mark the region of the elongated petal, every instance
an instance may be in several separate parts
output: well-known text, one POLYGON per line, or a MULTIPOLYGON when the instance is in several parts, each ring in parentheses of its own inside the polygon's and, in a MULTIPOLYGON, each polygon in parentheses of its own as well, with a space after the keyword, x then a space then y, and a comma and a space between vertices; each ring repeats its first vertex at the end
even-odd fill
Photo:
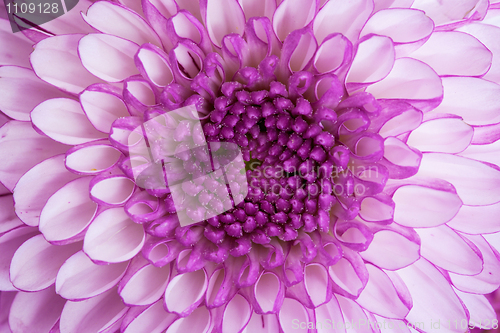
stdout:
POLYGON ((272 20, 273 15, 275 12, 277 5, 276 0, 238 0, 241 6, 245 15, 247 21, 253 17, 260 17, 265 16, 272 20))
POLYGON ((77 52, 78 44, 83 35, 64 35, 47 38, 36 44, 35 50, 31 55, 30 60, 34 70, 38 77, 47 82, 54 85, 62 90, 77 94, 93 83, 98 83, 102 82, 101 80, 90 73, 83 67, 77 52))
POLYGON ((70 149, 66 154, 65 164, 68 169, 74 172, 84 174, 98 174, 115 166, 121 156, 121 152, 107 143, 101 141, 94 144, 84 145, 78 146, 70 149))
POLYGON ((118 37, 104 34, 89 34, 82 38, 78 45, 78 49, 83 66, 91 73, 105 81, 112 82, 119 82, 132 75, 139 74, 134 62, 134 56, 140 47, 137 44, 118 37))
POLYGON ((108 329, 113 332, 120 327, 121 319, 128 309, 122 302, 115 288, 95 297, 79 302, 67 301, 62 312, 60 322, 60 333, 93 333, 108 329))
POLYGON ((229 301, 224 311, 222 324, 222 328, 223 332, 240 332, 248 323, 252 314, 252 310, 250 304, 242 295, 236 294, 233 299, 229 301))
POLYGON ((10 328, 15 332, 49 332, 59 319, 65 300, 54 292, 54 288, 51 287, 41 291, 29 293, 22 292, 18 292, 10 309, 9 320, 10 328))
POLYGON ((488 300, 485 296, 481 295, 466 293, 460 291, 455 289, 456 293, 464 303, 466 307, 469 312, 470 318, 470 322, 469 326, 472 326, 484 329, 491 329, 494 324, 493 323, 494 319, 490 319, 496 317, 496 313, 492 306, 488 300))
POLYGON ((14 121, 11 121, 0 128, 0 156, 7 157, 0 159, 0 181, 12 192, 14 187, 20 178, 31 168, 46 159, 55 155, 61 154, 67 150, 67 146, 55 142, 46 137, 39 134, 33 129, 31 123, 14 121))
POLYGON ((323 73, 334 71, 349 61, 352 55, 352 43, 341 34, 332 34, 325 39, 319 47, 315 54, 313 63, 314 67, 318 72, 323 73))
POLYGON ((431 228, 415 228, 421 239, 421 255, 434 264, 451 272, 466 275, 475 275, 481 272, 483 268, 483 263, 480 255, 455 232, 449 227, 442 225, 442 226, 431 228))
POLYGON ((153 44, 162 45, 158 37, 152 28, 145 22, 143 18, 127 8, 125 8, 111 2, 96 2, 88 10, 86 15, 82 15, 87 23, 99 31, 108 34, 123 38, 140 45, 148 42, 153 44))
POLYGON ((125 203, 132 195, 135 189, 135 183, 129 178, 123 175, 118 175, 114 177, 103 178, 93 181, 90 187, 90 194, 93 200, 100 203, 111 205, 120 205, 125 203))
POLYGON ((4 233, 20 226, 24 224, 23 223, 16 214, 14 207, 14 201, 12 195, 8 194, 9 195, 4 195, 0 196, 0 233, 4 233))
POLYGON ((71 181, 56 192, 50 197, 41 212, 40 217, 40 230, 48 241, 61 241, 73 238, 82 232, 90 223, 94 217, 97 210, 97 204, 90 199, 88 193, 88 187, 92 177, 87 177, 71 181))
MULTIPOLYGON (((122 331, 125 333, 161 333, 178 317, 174 314, 166 312, 163 307, 163 300, 159 300, 139 313, 139 314, 134 315, 129 324, 127 324, 125 329, 122 323, 122 331)), ((129 311, 124 319, 124 323, 132 312, 130 309, 129 311)))
POLYGON ((142 226, 133 222, 126 214, 122 208, 112 208, 103 212, 96 217, 85 234, 83 251, 90 256, 93 260, 113 263, 114 262, 122 262, 130 259, 140 251, 145 241, 145 234, 142 226))
POLYGON ((106 265, 95 265, 83 251, 79 251, 67 260, 61 267, 57 275, 56 282, 56 292, 67 300, 76 300, 90 298, 102 293, 110 289, 115 286, 125 273, 125 269, 127 268, 128 262, 106 265))
POLYGON ((469 234, 487 234, 500 231, 500 226, 496 220, 500 213, 500 202, 495 204, 484 206, 469 206, 463 205, 453 219, 446 224, 455 230, 469 234), (474 224, 470 222, 474 220, 474 224))
MULTIPOLYGON (((455 318, 459 321, 463 319, 467 321, 467 317, 464 308, 449 283, 445 278, 437 269, 424 259, 420 260, 405 268, 398 270, 397 273, 402 279, 411 293, 413 301, 413 306, 406 318, 411 323, 414 325, 419 322, 423 324, 429 332, 439 332, 443 329, 431 326, 430 320, 445 322, 451 318, 455 318)), ((450 331, 463 332, 460 327, 454 328, 453 326, 450 328, 446 328, 450 331)))
POLYGON ((284 0, 278 7, 275 12, 273 18, 273 28, 278 38, 283 42, 291 32, 295 30, 301 29, 310 23, 316 14, 316 10, 317 0, 284 0), (293 20, 289 19, 291 17, 295 18, 293 20))
POLYGON ((297 323, 309 323, 309 315, 304 306, 298 301, 294 299, 289 298, 285 298, 285 299, 279 313, 279 319, 281 328, 284 333, 299 332, 303 333, 308 332, 307 328, 300 327, 297 323))
POLYGON ((207 289, 208 283, 206 274, 204 270, 197 270, 197 271, 181 274, 174 277, 169 283, 165 291, 165 305, 167 310, 185 317, 194 311, 198 306, 202 300, 207 289))
POLYGON ((44 289, 53 284, 55 281, 57 273, 63 262, 81 248, 81 243, 77 243, 61 246, 52 245, 46 241, 42 235, 38 235, 24 242, 15 253, 11 263, 10 272, 11 281, 14 285, 21 290, 30 291, 36 291, 44 289))
POLYGON ((147 305, 157 301, 163 294, 167 285, 170 274, 170 267, 169 265, 159 268, 152 265, 146 265, 129 277, 128 276, 119 284, 124 286, 120 291, 120 295, 126 304, 137 305, 147 305))
POLYGON ((271 333, 279 331, 280 325, 277 318, 275 314, 264 315, 260 315, 254 312, 248 324, 242 332, 243 333, 271 333))
POLYGON ((201 306, 195 310, 187 317, 180 318, 173 323, 166 331, 165 333, 170 333, 183 332, 188 331, 194 333, 206 333, 211 332, 213 325, 213 321, 212 317, 210 313, 205 307, 201 306))
POLYGON ((202 0, 199 4, 204 16, 203 18, 207 28, 208 34, 211 40, 217 47, 221 47, 223 36, 233 33, 241 35, 244 33, 245 17, 242 8, 236 0, 202 0), (220 8, 225 8, 225 10, 221 12, 220 8))
POLYGON ((40 104, 32 111, 31 116, 33 124, 45 134, 55 140, 64 144, 75 145, 106 137, 105 135, 97 131, 88 120, 83 111, 80 104, 75 100, 64 98, 57 98, 44 101, 40 104))
POLYGON ((500 85, 494 83, 480 78, 462 77, 447 77, 442 79, 444 90, 444 95, 442 103, 432 112, 441 113, 448 113, 457 115, 463 118, 466 123, 473 125, 482 125, 496 123, 500 121, 500 108, 499 103, 500 89, 500 85))
POLYGON ((21 33, 12 33, 12 29, 10 25, 8 20, 3 20, 3 18, 0 22, 0 40, 3 45, 9 45, 9 48, 3 48, 0 51, 0 65, 9 65, 26 67, 30 67, 29 59, 29 55, 32 51, 32 42, 21 33))
POLYGON ((144 71, 143 75, 147 77, 152 83, 160 87, 163 87, 171 83, 173 79, 173 74, 168 63, 168 55, 162 50, 151 45, 143 45, 140 49, 136 56, 136 58, 140 63, 139 69, 144 71))
POLYGON ((500 183, 500 172, 497 170, 480 162, 462 157, 448 154, 432 153, 424 153, 422 159, 418 174, 416 174, 424 177, 437 178, 445 180, 453 184, 463 203, 467 205, 486 205, 495 203, 500 201, 500 189, 498 184, 500 183))
POLYGON ((32 70, 24 68, 11 66, 4 66, 0 68, 0 110, 10 117, 17 120, 26 121, 30 121, 30 113, 33 108, 41 102, 47 99, 68 96, 56 88, 44 82, 37 77, 32 70), (30 95, 30 99, 25 97, 30 95))
POLYGON ((260 276, 255 284, 254 288, 255 298, 259 308, 264 313, 276 313, 279 309, 284 297, 284 287, 279 279, 274 273, 268 272, 269 273, 264 273, 260 276))

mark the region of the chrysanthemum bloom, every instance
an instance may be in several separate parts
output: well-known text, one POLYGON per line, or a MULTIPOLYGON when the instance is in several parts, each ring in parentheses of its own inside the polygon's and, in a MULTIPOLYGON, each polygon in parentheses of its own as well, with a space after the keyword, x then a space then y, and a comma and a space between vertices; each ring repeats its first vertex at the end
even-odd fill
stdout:
POLYGON ((500 287, 500 43, 500 2, 491 0, 329 0, 205 0, 81 1, 74 10, 42 26, 13 34, 2 8, 0 47, 0 157, 1 204, 0 221, 0 316, 2 332, 205 332, 331 332, 333 325, 337 332, 439 332, 498 327, 497 315, 484 295, 500 287))

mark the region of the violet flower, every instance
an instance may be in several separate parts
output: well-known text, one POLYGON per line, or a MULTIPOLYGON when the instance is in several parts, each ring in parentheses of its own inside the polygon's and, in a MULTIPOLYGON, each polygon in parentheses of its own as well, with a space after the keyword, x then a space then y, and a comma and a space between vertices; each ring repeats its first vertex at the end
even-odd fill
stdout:
POLYGON ((4 6, 0 8, 0 276, 0 332, 119 332, 310 333, 337 332, 463 332, 474 328, 497 329, 496 313, 485 296, 500 287, 500 134, 500 0, 204 0, 80 1, 76 8, 43 26, 12 34, 4 6))

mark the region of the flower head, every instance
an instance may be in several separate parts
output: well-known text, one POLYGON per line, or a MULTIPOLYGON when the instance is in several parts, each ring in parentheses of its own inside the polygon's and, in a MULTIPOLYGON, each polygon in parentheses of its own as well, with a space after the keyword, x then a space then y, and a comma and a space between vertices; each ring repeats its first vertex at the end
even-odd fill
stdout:
POLYGON ((16 332, 217 332, 319 332, 355 330, 369 332, 383 329, 463 332, 467 327, 498 328, 495 312, 485 296, 500 287, 500 222, 500 163, 497 152, 500 117, 500 2, 492 0, 438 1, 329 0, 229 0, 113 2, 81 0, 75 9, 48 23, 12 34, 5 14, 0 21, 0 130, 1 232, 0 278, 2 326, 16 332))

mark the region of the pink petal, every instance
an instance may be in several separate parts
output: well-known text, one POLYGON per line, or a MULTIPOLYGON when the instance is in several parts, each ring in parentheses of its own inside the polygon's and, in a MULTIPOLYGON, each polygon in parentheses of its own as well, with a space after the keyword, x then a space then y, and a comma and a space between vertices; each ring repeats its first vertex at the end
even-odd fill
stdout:
POLYGON ((33 124, 45 134, 56 141, 66 144, 73 145, 87 142, 106 137, 104 134, 97 131, 88 120, 78 102, 74 100, 65 98, 58 98, 44 101, 36 107, 31 113, 31 117, 33 124))
POLYGON ((361 257, 366 260, 381 268, 393 270, 405 267, 411 264, 420 258, 419 248, 420 248, 418 243, 412 241, 400 234, 389 230, 382 230, 375 233, 374 237, 367 250, 363 252, 360 252, 361 257))
POLYGON ((336 292, 342 292, 356 296, 361 292, 368 279, 368 273, 361 257, 356 253, 344 247, 349 256, 342 258, 335 264, 329 267, 329 276, 340 290, 333 290, 336 292))
POLYGON ((459 118, 442 118, 440 119, 435 119, 423 122, 417 129, 413 130, 407 140, 407 144, 421 151, 439 152, 446 153, 459 153, 470 145, 474 131, 472 127, 459 118))
POLYGON ((26 241, 37 234, 38 232, 35 228, 25 227, 21 227, 6 233, 0 236, 0 253, 3 253, 0 257, 0 290, 5 291, 10 291, 17 290, 12 284, 10 277, 10 267, 12 258, 17 249, 26 241))
POLYGON ((30 60, 34 70, 38 77, 47 82, 65 91, 76 94, 80 92, 88 86, 94 83, 103 82, 90 73, 83 67, 77 52, 78 44, 83 35, 74 35, 65 35, 50 37, 41 41, 35 46, 35 50, 31 55, 30 60))
POLYGON ((40 224, 39 229, 47 240, 53 242, 62 241, 73 238, 81 233, 90 223, 94 217, 97 211, 97 204, 90 199, 88 193, 89 182, 93 179, 90 177, 86 177, 71 181, 55 192, 47 201, 40 214, 40 224))
POLYGON ((409 8, 415 0, 374 0, 375 6, 374 12, 376 12, 383 9, 390 8, 409 8))
POLYGON ((336 297, 332 297, 332 299, 327 303, 320 306, 315 309, 315 313, 316 321, 322 323, 322 325, 317 325, 318 333, 325 333, 330 332, 334 327, 338 333, 345 333, 345 328, 343 325, 339 325, 339 323, 344 323, 342 312, 336 297))
POLYGON ((35 165, 48 158, 66 151, 67 147, 37 133, 29 122, 11 121, 0 128, 0 156, 9 157, 0 159, 0 181, 11 191, 22 176, 35 165))
POLYGON ((118 295, 116 287, 102 294, 80 302, 67 301, 62 312, 60 322, 60 329, 61 333, 91 333, 100 332, 106 329, 110 332, 116 331, 120 326, 121 319, 128 309, 122 302, 118 295))
POLYGON ((81 16, 81 12, 86 12, 88 8, 92 3, 91 1, 87 0, 82 0, 75 4, 73 2, 74 6, 71 10, 65 11, 65 15, 59 16, 55 19, 40 25, 41 28, 55 35, 89 33, 95 31, 89 25, 85 23, 81 16))
POLYGON ((319 43, 322 43, 323 41, 329 34, 338 32, 341 33, 349 39, 353 43, 357 41, 360 32, 362 28, 371 14, 373 9, 373 1, 365 0, 357 0, 349 2, 346 2, 342 0, 331 0, 323 6, 314 19, 313 26, 314 33, 319 43))
MULTIPOLYGON (((411 323, 415 325, 419 322, 423 324, 427 332, 442 332, 442 327, 431 326, 431 321, 444 323, 453 318, 459 322, 464 319, 467 323, 467 317, 464 309, 459 299, 444 276, 437 269, 424 259, 420 260, 405 268, 398 270, 397 273, 403 280, 410 292, 413 300, 413 306, 406 318, 411 323)), ((464 332, 460 327, 455 328, 451 326, 449 331, 464 332)))
POLYGON ((486 47, 473 37, 465 33, 457 32, 434 32, 431 36, 419 49, 409 55, 411 57, 424 62, 431 66, 439 75, 451 75, 478 76, 487 72, 490 67, 492 57, 492 53, 486 47))
POLYGON ((281 67, 286 66, 288 70, 294 72, 303 70, 315 54, 317 48, 317 44, 313 35, 308 29, 295 31, 287 37, 283 46, 282 53, 282 57, 280 65, 281 67))
POLYGON ((92 86, 96 89, 90 89, 91 87, 83 91, 80 95, 80 102, 84 111, 92 125, 98 130, 105 133, 109 133, 113 122, 118 118, 122 117, 126 117, 130 115, 124 102, 120 91, 120 95, 114 93, 114 92, 105 90, 108 87, 92 86))
POLYGON ((395 53, 393 44, 390 38, 382 36, 369 36, 368 38, 361 41, 357 46, 357 50, 346 78, 347 85, 349 88, 349 83, 372 83, 380 80, 387 76, 393 67, 395 59, 395 53))
POLYGON ((464 204, 469 205, 489 205, 500 201, 500 172, 492 167, 477 161, 458 156, 438 153, 424 153, 419 170, 418 175, 423 177, 438 178, 452 183, 464 204))
POLYGON ((195 310, 201 302, 208 286, 208 279, 204 270, 197 270, 197 271, 181 274, 174 277, 169 283, 165 291, 165 306, 168 311, 178 314, 183 317, 187 316, 195 310))
MULTIPOLYGON (((488 71, 482 78, 498 83, 500 83, 500 46, 497 42, 500 38, 500 25, 493 26, 489 24, 475 23, 471 23, 456 29, 469 34, 476 38, 490 50, 493 56, 491 66, 488 71)), ((486 19, 483 23, 489 23, 486 19)))
POLYGON ((160 40, 154 31, 147 23, 144 19, 126 7, 120 6, 111 2, 97 2, 88 8, 87 15, 82 14, 86 22, 97 30, 103 33, 116 36, 133 42, 139 45, 146 43, 152 43, 161 46, 160 40))
POLYGON ((4 233, 11 230, 23 225, 23 223, 18 217, 15 213, 20 214, 14 208, 14 203, 13 196, 9 194, 10 195, 0 195, 0 233, 4 233))
POLYGON ((306 265, 304 275, 304 282, 306 290, 314 306, 317 307, 328 302, 330 299, 331 291, 331 282, 329 278, 328 271, 323 265, 319 264, 311 263, 313 264, 306 265))
POLYGON ((380 128, 379 133, 384 138, 391 136, 396 136, 407 132, 415 129, 421 124, 422 118, 422 112, 416 109, 405 103, 406 105, 405 109, 385 122, 383 126, 380 128))
POLYGON ((67 260, 61 267, 57 275, 56 282, 56 292, 66 299, 72 300, 76 300, 88 298, 98 295, 114 287, 123 276, 128 265, 128 261, 116 264, 104 265, 98 265, 93 263, 90 259, 83 251, 79 251, 67 260))
POLYGON ((368 282, 356 301, 361 306, 372 313, 388 318, 397 319, 404 319, 408 313, 410 307, 401 300, 393 284, 388 276, 381 270, 372 265, 366 265, 369 275, 368 282))
MULTIPOLYGON (((480 161, 491 163, 496 165, 500 165, 500 155, 498 152, 500 148, 500 141, 496 140, 494 143, 488 144, 473 144, 469 146, 465 150, 460 153, 461 156, 473 159, 480 161)), ((476 135, 477 126, 474 129, 476 135)))
POLYGON ((393 137, 388 137, 384 142, 384 157, 390 162, 398 166, 418 169, 419 163, 420 165, 421 156, 420 152, 415 150, 411 148, 400 140, 393 137))
POLYGON ((160 300, 155 303, 147 308, 138 315, 134 317, 124 330, 122 324, 122 333, 160 333, 164 332, 177 317, 175 314, 169 313, 166 312, 163 307, 163 300, 160 300))
POLYGON ((246 21, 253 17, 261 17, 265 16, 272 20, 273 15, 275 12, 277 5, 276 0, 238 0, 242 8, 245 15, 246 21))
POLYGON ((17 289, 28 291, 36 291, 44 289, 53 284, 55 281, 57 273, 62 264, 72 255, 82 248, 80 242, 62 246, 52 245, 46 241, 42 235, 38 235, 23 243, 17 250, 12 260, 10 270, 10 277, 13 284, 17 289))
POLYGON ((4 66, 0 68, 0 108, 5 115, 17 120, 26 121, 30 121, 30 113, 33 108, 41 102, 47 99, 68 96, 55 88, 36 77, 32 70, 24 68, 11 66, 4 66), (30 99, 25 97, 30 95, 30 99))
POLYGON ((483 259, 483 268, 480 274, 472 276, 467 276, 453 273, 449 273, 451 281, 456 288, 462 291, 471 293, 482 294, 488 294, 500 287, 500 264, 494 252, 488 242, 481 235, 463 235, 468 239, 481 251, 483 259))
POLYGON ((289 298, 285 298, 285 299, 279 313, 279 319, 281 328, 284 333, 298 332, 305 333, 309 332, 307 329, 299 326, 298 323, 306 323, 310 321, 308 313, 305 308, 301 303, 294 299, 289 298))
POLYGON ((203 306, 201 306, 194 310, 188 317, 180 318, 173 323, 165 332, 166 333, 188 332, 193 333, 208 333, 212 331, 213 324, 210 312, 203 306))
POLYGON ((393 216, 394 208, 394 204, 391 199, 384 198, 386 199, 371 197, 366 197, 362 199, 359 214, 362 219, 368 221, 382 221, 391 220, 393 216))
POLYGON ((147 305, 155 302, 163 295, 168 282, 170 274, 170 265, 159 268, 149 264, 142 267, 131 275, 128 271, 124 279, 120 284, 120 295, 126 304, 137 305, 147 305))
POLYGON ((66 183, 73 180, 79 176, 68 171, 64 165, 64 155, 57 155, 42 162, 35 166, 23 175, 16 185, 14 196, 16 213, 22 220, 26 224, 32 226, 38 226, 41 212, 48 199, 66 183))
POLYGON ((496 203, 496 204, 484 206, 469 206, 463 205, 455 217, 447 223, 448 226, 458 231, 469 234, 487 234, 500 231, 500 227, 497 220, 500 213, 500 203, 496 203), (474 224, 470 222, 474 220, 474 224))
POLYGON ((159 87, 163 87, 171 83, 173 79, 173 74, 168 63, 168 55, 162 50, 149 45, 143 45, 140 49, 136 56, 141 65, 139 69, 143 68, 144 71, 143 76, 147 77, 152 83, 159 87))
POLYGON ((469 326, 474 327, 485 329, 492 329, 494 324, 493 322, 496 317, 495 311, 487 298, 483 295, 479 295, 461 292, 460 290, 455 290, 455 292, 460 298, 469 312, 470 318, 469 322, 469 326))
POLYGON ((214 44, 218 47, 222 47, 222 41, 223 37, 232 33, 243 35, 245 22, 245 17, 242 9, 236 0, 202 0, 200 3, 200 7, 202 11, 202 15, 210 38, 213 44, 214 44), (223 8, 226 10, 219 10, 223 8))
POLYGON ((115 166, 119 159, 122 155, 120 151, 106 142, 96 142, 95 144, 83 145, 72 148, 67 152, 65 162, 67 168, 76 173, 91 175, 100 173, 115 166))
POLYGON ((138 110, 145 109, 152 106, 156 104, 156 97, 151 85, 149 82, 141 78, 131 78, 125 81, 124 92, 125 101, 127 102, 138 110))
POLYGON ((284 0, 278 7, 275 12, 272 20, 274 30, 278 38, 283 42, 291 32, 295 30, 301 29, 310 23, 313 19, 317 10, 317 4, 316 0, 284 0))
POLYGON ((433 111, 439 113, 448 113, 455 114, 462 117, 466 122, 472 125, 484 125, 498 122, 500 121, 498 101, 498 96, 500 93, 500 86, 492 82, 478 78, 460 77, 448 77, 443 79, 444 95, 443 102, 433 111))
POLYGON ((427 17, 424 12, 412 9, 396 8, 392 8, 390 9, 385 9, 377 12, 367 21, 361 32, 360 36, 364 36, 372 33, 389 37, 393 40, 394 43, 408 43, 417 41, 425 38, 432 33, 434 26, 432 20, 427 17))
POLYGON ((354 301, 348 298, 339 295, 335 295, 341 309, 343 321, 340 325, 345 327, 347 332, 351 330, 355 331, 360 329, 366 325, 366 332, 373 332, 370 328, 368 323, 368 319, 365 313, 361 307, 354 301))
POLYGON ((470 13, 475 6, 478 2, 478 0, 465 0, 458 3, 452 1, 448 1, 432 2, 425 0, 415 0, 411 8, 416 8, 425 11, 425 14, 430 18, 438 25, 465 18, 468 13, 470 13))
POLYGON ((142 226, 133 222, 127 215, 122 208, 112 208, 103 212, 96 217, 89 227, 85 235, 83 250, 93 260, 113 263, 127 261, 137 254, 141 249, 145 240, 145 234, 142 226))
POLYGON ((341 34, 333 34, 326 38, 318 48, 315 54, 313 63, 314 67, 318 72, 323 73, 334 71, 351 60, 352 52, 352 45, 350 41, 341 34))
POLYGON ((12 29, 8 20, 0 19, 0 43, 3 45, 9 45, 8 49, 3 47, 0 51, 0 65, 10 65, 26 67, 30 68, 29 55, 33 50, 32 45, 33 43, 21 33, 12 33, 12 29))
POLYGON ((448 271, 464 275, 474 275, 480 273, 483 268, 483 263, 478 253, 455 232, 447 226, 444 225, 432 228, 415 228, 421 239, 421 255, 432 263, 448 271))
POLYGON ((229 302, 224 310, 223 316, 222 327, 222 332, 240 332, 248 323, 253 312, 251 308, 250 304, 242 295, 236 294, 230 302, 229 302))
POLYGON ((277 317, 275 314, 264 315, 260 315, 254 312, 252 315, 248 324, 242 332, 243 333, 271 333, 278 332, 280 327, 277 317))
POLYGON ((395 61, 392 71, 384 79, 369 86, 366 91, 372 94, 377 98, 419 100, 428 100, 439 99, 442 95, 441 79, 437 75, 432 68, 425 64, 416 60, 409 58, 400 58, 395 61))
POLYGON ((94 201, 103 203, 111 205, 120 205, 125 203, 132 195, 135 189, 135 185, 134 181, 127 177, 123 175, 123 176, 118 175, 114 177, 105 178, 93 183, 90 188, 90 193, 91 197, 94 201))
POLYGON ((49 332, 59 319, 65 300, 55 293, 53 286, 44 290, 30 293, 18 292, 10 309, 9 322, 10 328, 15 332, 49 332))
POLYGON ((284 294, 285 289, 277 275, 271 272, 263 272, 259 277, 256 282, 254 286, 254 292, 257 305, 263 313, 275 313, 279 310, 284 294))
POLYGON ((115 36, 104 34, 89 34, 81 39, 78 46, 78 50, 83 66, 90 72, 103 80, 110 82, 118 82, 122 81, 128 77, 139 73, 134 62, 134 56, 140 47, 137 44, 115 36))
POLYGON ((407 185, 398 188, 393 196, 393 201, 395 202, 394 221, 402 225, 412 227, 426 227, 437 226, 445 223, 452 219, 461 207, 462 203, 459 196, 453 192, 423 186, 407 185))

